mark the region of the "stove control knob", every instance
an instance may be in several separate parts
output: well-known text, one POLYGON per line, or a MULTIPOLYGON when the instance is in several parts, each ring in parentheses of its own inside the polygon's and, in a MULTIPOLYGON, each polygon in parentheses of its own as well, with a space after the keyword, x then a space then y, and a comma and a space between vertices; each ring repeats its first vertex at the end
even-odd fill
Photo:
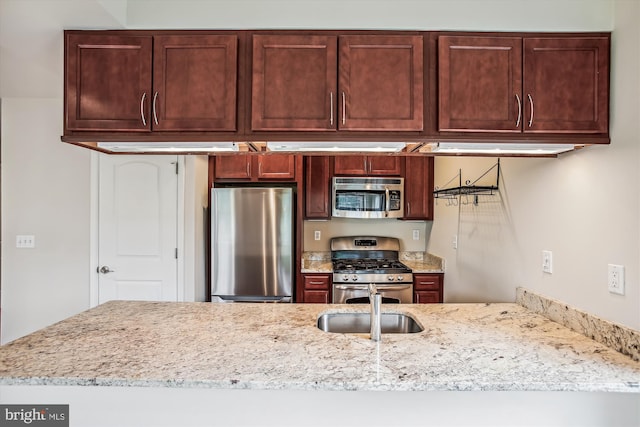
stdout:
POLYGON ((390 275, 387 277, 388 281, 394 281, 394 276, 390 275))
POLYGON ((342 280, 344 281, 348 281, 349 277, 347 274, 345 274, 342 276, 342 280))
POLYGON ((351 278, 352 280, 353 281, 357 281, 358 279, 358 275, 354 274, 354 276, 353 274, 351 278))
POLYGON ((397 277, 397 281, 403 281, 404 279, 405 278, 401 275, 398 275, 397 277))

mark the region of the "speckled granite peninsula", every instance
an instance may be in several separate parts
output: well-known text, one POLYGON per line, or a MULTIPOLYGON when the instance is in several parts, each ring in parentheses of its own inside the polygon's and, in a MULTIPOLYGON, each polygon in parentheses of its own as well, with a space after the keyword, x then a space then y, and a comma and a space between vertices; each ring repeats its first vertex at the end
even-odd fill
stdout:
POLYGON ((640 363, 517 304, 463 304, 384 306, 384 311, 409 313, 425 328, 418 334, 384 334, 381 344, 370 341, 367 335, 325 333, 315 326, 320 313, 340 311, 366 311, 368 307, 349 305, 168 303, 112 301, 0 347, 0 385, 123 386, 178 387, 229 389, 435 391, 454 390, 493 391, 596 391, 640 393, 640 363))

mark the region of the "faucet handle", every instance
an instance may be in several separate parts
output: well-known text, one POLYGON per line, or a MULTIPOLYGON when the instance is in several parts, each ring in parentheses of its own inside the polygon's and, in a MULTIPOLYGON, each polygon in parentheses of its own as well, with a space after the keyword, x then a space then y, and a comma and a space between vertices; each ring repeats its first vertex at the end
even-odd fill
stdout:
POLYGON ((369 283, 369 293, 370 295, 374 295, 378 294, 378 292, 377 287, 375 283, 369 283))

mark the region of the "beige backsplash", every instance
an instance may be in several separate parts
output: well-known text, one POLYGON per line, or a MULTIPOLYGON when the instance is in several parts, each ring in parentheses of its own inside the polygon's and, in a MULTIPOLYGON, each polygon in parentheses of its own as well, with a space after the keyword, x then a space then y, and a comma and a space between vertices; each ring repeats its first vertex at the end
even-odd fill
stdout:
POLYGON ((382 236, 399 238, 401 242, 401 251, 408 251, 425 252, 432 225, 432 221, 404 221, 393 219, 349 219, 335 218, 327 221, 304 221, 303 232, 303 252, 316 251, 320 252, 329 250, 330 239, 333 237, 362 235, 367 236, 382 236), (314 231, 320 231, 321 237, 319 241, 314 240, 314 231), (413 230, 419 230, 419 240, 413 240, 413 230))

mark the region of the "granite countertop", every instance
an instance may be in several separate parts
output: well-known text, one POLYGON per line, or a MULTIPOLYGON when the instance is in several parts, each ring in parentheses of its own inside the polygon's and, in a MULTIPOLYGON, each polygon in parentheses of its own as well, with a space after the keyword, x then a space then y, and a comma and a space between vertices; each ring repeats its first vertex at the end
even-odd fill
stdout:
POLYGON ((320 313, 340 311, 368 311, 368 305, 174 303, 112 301, 0 347, 0 385, 19 384, 188 387, 227 389, 351 390, 430 391, 438 390, 591 391, 640 392, 640 363, 517 304, 449 304, 384 306, 383 311, 409 313, 425 327, 419 334, 383 334, 380 344, 369 340, 368 335, 326 333, 316 328, 316 319, 320 313))

